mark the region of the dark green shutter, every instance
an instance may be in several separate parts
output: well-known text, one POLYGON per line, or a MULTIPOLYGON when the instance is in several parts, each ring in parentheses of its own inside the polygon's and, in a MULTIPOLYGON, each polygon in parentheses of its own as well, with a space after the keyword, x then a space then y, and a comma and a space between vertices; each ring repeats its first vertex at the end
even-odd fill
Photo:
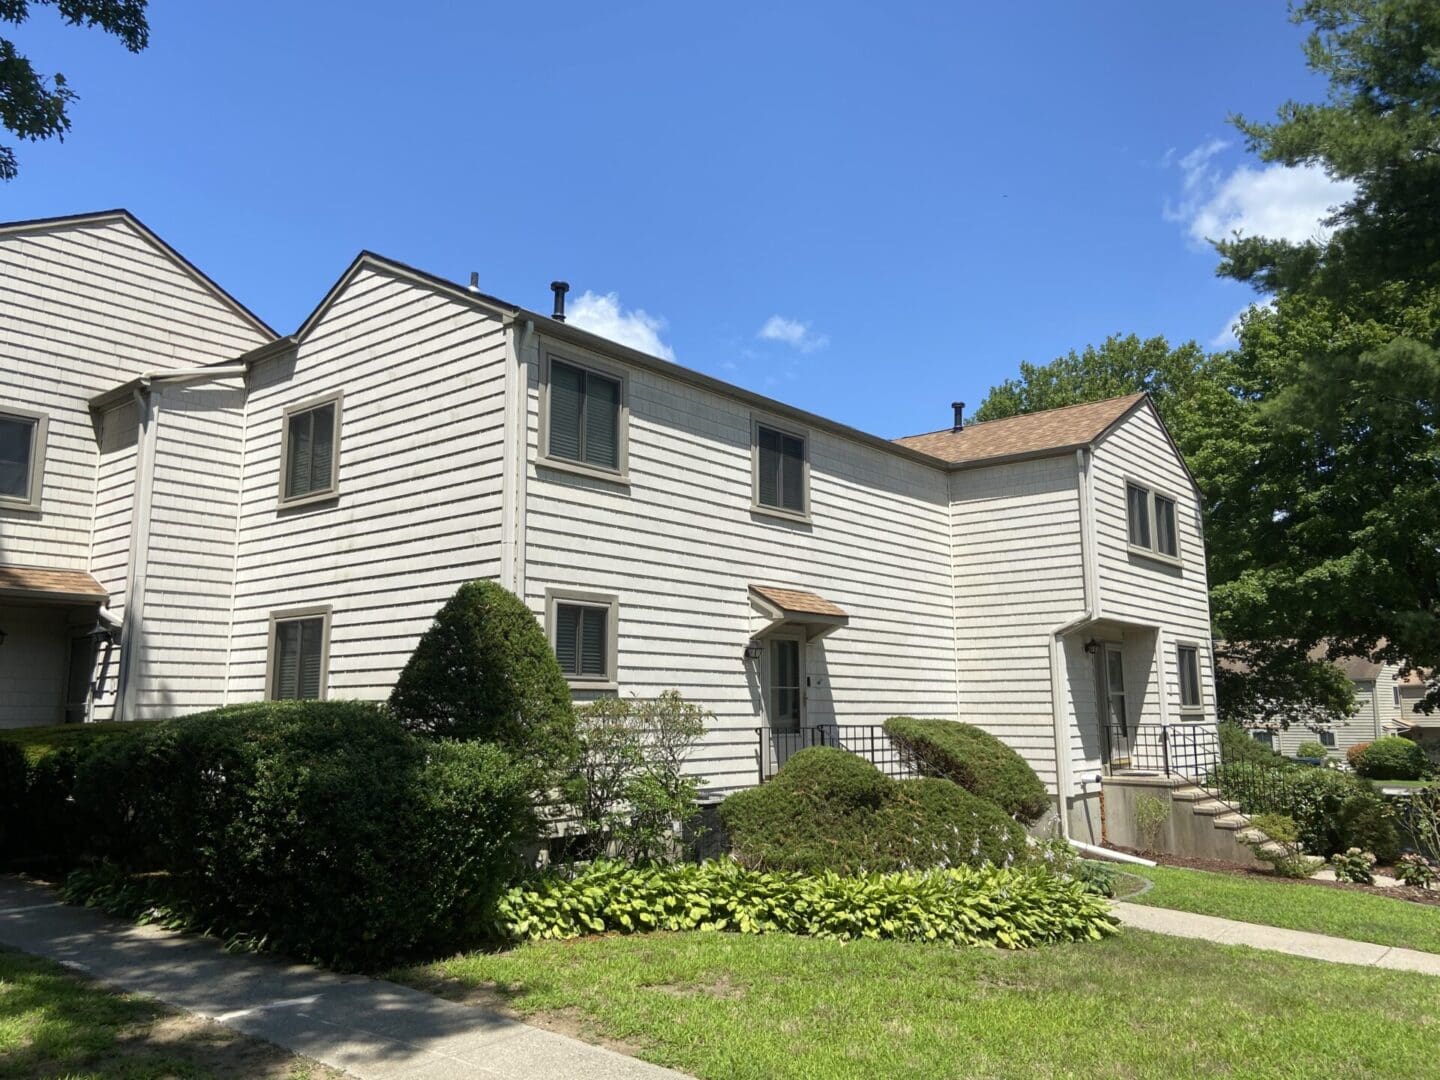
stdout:
POLYGON ((550 372, 549 399, 549 438, 548 455, 576 461, 582 461, 582 419, 584 414, 585 372, 569 365, 552 361, 550 372))
POLYGON ((614 470, 619 467, 619 436, 620 382, 587 372, 585 384, 584 460, 589 464, 614 470))
POLYGON ((779 433, 761 426, 758 433, 758 501, 761 505, 775 507, 779 506, 779 495, 781 483, 781 437, 779 433))
POLYGON ((578 664, 579 652, 577 645, 579 617, 581 609, 573 605, 559 604, 556 609, 556 630, 555 651, 562 672, 568 675, 576 675, 580 673, 578 664))
POLYGON ((580 649, 580 674, 587 676, 604 677, 607 673, 607 657, 606 652, 608 611, 600 608, 583 608, 581 620, 580 649))
POLYGON ((804 444, 801 439, 790 436, 781 436, 781 507, 802 514, 805 510, 804 477, 804 444))

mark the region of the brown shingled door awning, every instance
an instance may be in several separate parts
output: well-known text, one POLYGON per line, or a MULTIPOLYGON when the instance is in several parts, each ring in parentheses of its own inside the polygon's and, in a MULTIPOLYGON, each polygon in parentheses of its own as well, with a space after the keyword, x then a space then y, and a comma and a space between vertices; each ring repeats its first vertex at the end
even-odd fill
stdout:
POLYGON ((788 588, 751 584, 749 590, 752 606, 770 622, 765 630, 773 630, 784 626, 804 628, 808 640, 816 640, 848 624, 848 614, 836 604, 812 592, 788 588))
POLYGON ((21 600, 34 602, 105 605, 108 600, 108 592, 91 574, 82 571, 13 566, 0 566, 0 600, 21 600))

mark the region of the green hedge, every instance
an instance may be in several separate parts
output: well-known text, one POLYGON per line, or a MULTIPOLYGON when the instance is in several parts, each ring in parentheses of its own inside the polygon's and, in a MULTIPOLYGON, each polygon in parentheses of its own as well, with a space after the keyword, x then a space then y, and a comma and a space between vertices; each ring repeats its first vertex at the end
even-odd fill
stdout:
POLYGON ((528 793, 532 772, 493 744, 427 740, 408 735, 382 706, 367 703, 306 701, 239 706, 159 724, 138 738, 112 742, 83 762, 76 789, 80 826, 91 852, 134 874, 163 872, 197 917, 304 958, 342 967, 375 967, 413 955, 459 947, 488 923, 497 897, 516 869, 518 852, 538 834, 528 793))
POLYGON ((579 747, 570 690, 542 627, 522 600, 491 581, 479 580, 464 584, 438 612, 431 627, 425 632, 398 678, 389 703, 394 715, 412 732, 438 738, 476 739, 496 743, 541 770, 536 784, 546 787, 577 758, 579 747))
POLYGON ((0 857, 27 865, 71 861, 81 843, 76 834, 74 794, 77 770, 90 755, 117 740, 129 739, 153 727, 154 722, 71 724, 0 731, 0 852, 0 857))
POLYGON ((515 887, 505 894, 498 907, 498 931, 511 939, 570 938, 592 933, 662 931, 727 931, 745 933, 787 933, 841 940, 868 938, 1019 949, 1052 943, 1096 940, 1113 931, 1116 922, 1103 899, 1087 892, 1082 885, 1036 869, 966 868, 852 876, 750 871, 729 860, 695 865, 640 869, 609 863, 594 864, 573 878, 555 874, 515 887))
POLYGON ((976 795, 998 805, 1009 815, 1028 824, 1037 821, 1053 804, 1044 785, 1029 764, 1016 752, 996 737, 972 725, 953 721, 896 717, 885 722, 885 731, 923 775, 950 780, 976 795))
POLYGON ((1298 758, 1324 759, 1328 757, 1328 748, 1322 743, 1313 740, 1300 743, 1295 754, 1298 758))
POLYGON ((1399 736, 1384 736, 1368 744, 1351 762, 1359 776, 1375 780, 1413 780, 1421 778, 1427 770, 1428 763, 1423 750, 1417 743, 1399 736))
POLYGON ((769 783, 729 795, 719 809, 736 858, 748 867, 813 872, 828 870, 844 873, 875 872, 982 863, 1007 864, 1025 851, 1025 832, 998 807, 943 779, 893 781, 860 757, 830 747, 814 747, 793 755, 769 783))

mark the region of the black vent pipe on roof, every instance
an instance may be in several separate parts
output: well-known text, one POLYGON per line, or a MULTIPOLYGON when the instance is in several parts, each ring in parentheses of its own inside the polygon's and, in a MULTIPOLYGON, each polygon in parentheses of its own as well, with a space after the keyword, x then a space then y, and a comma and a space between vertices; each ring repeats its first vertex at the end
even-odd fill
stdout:
POLYGON ((565 313, 565 295, 569 289, 569 283, 562 281, 553 281, 550 286, 554 296, 554 307, 552 317, 555 321, 564 322, 566 318, 565 313))
POLYGON ((952 403, 952 408, 954 412, 953 426, 952 430, 958 432, 964 429, 963 413, 965 406, 964 402, 957 401, 952 403))

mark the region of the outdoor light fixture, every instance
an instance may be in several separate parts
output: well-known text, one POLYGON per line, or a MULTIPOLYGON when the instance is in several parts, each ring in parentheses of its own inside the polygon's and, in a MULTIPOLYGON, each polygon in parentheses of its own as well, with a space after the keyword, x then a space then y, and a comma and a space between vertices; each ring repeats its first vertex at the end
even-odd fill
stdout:
MULTIPOLYGON (((751 639, 744 648, 744 656, 746 660, 758 660, 762 654, 762 645, 756 639, 751 639)), ((3 636, 0 636, 0 641, 3 641, 3 636)))
POLYGON ((1099 642, 1093 638, 1086 642, 1083 647, 1085 652, 1090 655, 1094 655, 1098 653, 1100 648, 1099 642))

